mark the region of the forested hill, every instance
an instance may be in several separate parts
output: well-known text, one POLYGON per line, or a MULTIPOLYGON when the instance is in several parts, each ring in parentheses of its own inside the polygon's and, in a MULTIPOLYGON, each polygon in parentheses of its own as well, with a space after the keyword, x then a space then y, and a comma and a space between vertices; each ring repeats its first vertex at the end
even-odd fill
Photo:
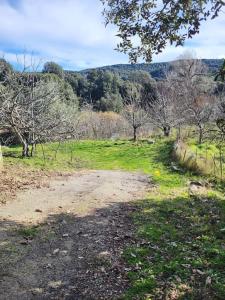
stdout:
MULTIPOLYGON (((144 63, 136 64, 120 64, 96 68, 96 70, 104 70, 116 73, 120 75, 122 77, 127 77, 130 71, 140 71, 140 70, 148 72, 153 78, 158 79, 162 78, 164 77, 165 71, 169 70, 171 62, 162 62, 160 63, 152 63, 148 64, 144 63)), ((215 74, 221 66, 223 62, 223 59, 205 59, 201 60, 208 66, 209 71, 211 74, 215 74)), ((89 72, 94 69, 86 69, 81 71, 78 73, 85 74, 89 72)))
MULTIPOLYGON (((184 70, 184 74, 190 72, 189 65, 196 67, 197 73, 206 75, 202 62, 193 59, 188 61, 182 60, 178 62, 176 66, 172 66, 170 62, 163 63, 141 64, 132 65, 130 64, 123 64, 103 67, 94 69, 84 70, 79 72, 75 71, 65 71, 61 66, 54 62, 46 62, 43 67, 42 72, 35 73, 31 71, 21 72, 15 71, 12 65, 4 59, 0 59, 0 88, 5 89, 5 85, 10 90, 18 85, 17 78, 21 78, 25 86, 31 82, 31 78, 35 83, 46 85, 50 84, 54 86, 62 102, 70 106, 83 108, 88 104, 94 111, 112 111, 118 113, 122 111, 125 103, 133 97, 139 99, 144 102, 155 97, 155 93, 158 85, 163 84, 163 80, 165 75, 165 71, 173 68, 174 76, 179 78, 180 70, 184 70), (156 83, 157 79, 162 79, 161 82, 156 83), (133 92, 135 96, 131 96, 133 92)), ((208 66, 209 72, 209 76, 204 76, 205 81, 203 85, 207 90, 209 86, 215 86, 215 76, 219 71, 224 60, 209 59, 203 61, 208 66)))

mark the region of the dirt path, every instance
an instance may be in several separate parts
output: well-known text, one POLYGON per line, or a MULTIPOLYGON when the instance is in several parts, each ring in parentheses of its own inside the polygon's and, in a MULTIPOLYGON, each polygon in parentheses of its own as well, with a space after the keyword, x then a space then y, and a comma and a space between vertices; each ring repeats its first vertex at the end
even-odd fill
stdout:
POLYGON ((6 204, 1 206, 0 215, 0 219, 2 219, 24 223, 36 223, 44 221, 49 215, 61 213, 71 213, 79 216, 83 216, 93 212, 94 209, 104 207, 107 205, 120 202, 126 202, 139 197, 143 198, 147 182, 146 176, 138 174, 119 171, 83 171, 69 177, 52 181, 47 188, 32 189, 24 192, 20 192, 15 200, 6 204))
POLYGON ((128 285, 127 275, 128 270, 123 261, 122 254, 124 247, 136 242, 133 236, 133 225, 130 218, 130 212, 135 209, 130 201, 143 198, 149 186, 149 181, 146 175, 119 171, 83 171, 72 176, 51 181, 48 188, 34 189, 20 192, 14 200, 0 207, 0 284, 0 300, 30 299, 118 299, 128 285), (29 224, 36 225, 35 233, 27 234, 27 228, 29 224))

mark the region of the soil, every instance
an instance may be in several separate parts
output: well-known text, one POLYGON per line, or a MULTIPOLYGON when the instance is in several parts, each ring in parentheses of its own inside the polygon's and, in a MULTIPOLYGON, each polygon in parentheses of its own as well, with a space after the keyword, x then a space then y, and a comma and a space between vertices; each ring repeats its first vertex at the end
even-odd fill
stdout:
POLYGON ((131 246, 136 242, 134 233, 135 229, 130 215, 137 209, 134 200, 142 199, 150 186, 148 177, 142 174, 117 171, 82 171, 69 176, 58 176, 51 180, 48 177, 48 186, 19 191, 13 200, 1 205, 0 210, 0 284, 0 300, 29 299, 119 299, 129 286, 129 281, 127 275, 129 268, 125 263, 123 256, 124 249, 131 246))
POLYGON ((6 164, 3 169, 0 169, 0 204, 4 204, 15 198, 17 195, 18 191, 22 191, 27 190, 31 188, 36 188, 45 187, 49 186, 48 182, 50 178, 63 176, 65 177, 70 174, 58 172, 52 172, 41 170, 34 170, 29 168, 25 168, 21 165, 14 166, 16 165, 12 164, 14 165, 6 164))

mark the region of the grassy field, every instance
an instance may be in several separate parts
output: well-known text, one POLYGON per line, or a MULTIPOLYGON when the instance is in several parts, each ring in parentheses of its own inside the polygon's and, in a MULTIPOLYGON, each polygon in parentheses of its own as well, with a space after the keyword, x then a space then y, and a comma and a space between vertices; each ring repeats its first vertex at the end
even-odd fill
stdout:
POLYGON ((202 188, 201 192, 193 193, 189 187, 189 181, 201 179, 186 172, 175 172, 171 167, 171 154, 173 147, 173 141, 159 141, 151 145, 146 142, 133 143, 128 141, 82 141, 80 142, 72 142, 60 145, 56 144, 45 145, 43 150, 39 145, 35 158, 19 159, 20 149, 16 147, 12 148, 4 148, 5 162, 13 164, 23 164, 33 168, 40 168, 58 170, 73 170, 77 168, 106 169, 122 169, 132 171, 141 171, 149 175, 155 184, 145 199, 136 202, 137 210, 133 215, 133 219, 136 225, 137 244, 131 248, 125 249, 123 255, 127 263, 128 275, 131 282, 131 287, 127 292, 123 299, 225 299, 225 207, 224 186, 202 188))
POLYGON ((146 141, 135 143, 128 141, 81 141, 77 142, 69 142, 61 144, 54 143, 50 144, 45 144, 42 148, 39 144, 37 147, 35 156, 32 158, 21 158, 21 147, 3 147, 3 154, 5 163, 25 165, 32 168, 39 169, 70 171, 78 168, 99 169, 107 169, 111 170, 115 169, 119 169, 131 171, 141 171, 152 176, 162 187, 167 186, 175 187, 178 186, 182 186, 185 180, 185 176, 181 176, 175 173, 171 174, 171 168, 168 159, 169 152, 171 151, 173 142, 169 141, 167 142, 159 141, 155 144, 149 145, 146 141))

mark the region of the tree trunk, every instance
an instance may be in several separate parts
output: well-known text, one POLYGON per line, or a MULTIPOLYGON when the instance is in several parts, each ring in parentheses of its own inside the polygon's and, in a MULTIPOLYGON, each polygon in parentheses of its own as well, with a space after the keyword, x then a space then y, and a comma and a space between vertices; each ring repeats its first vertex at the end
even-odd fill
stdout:
POLYGON ((25 142, 24 140, 23 144, 22 157, 29 157, 29 145, 26 140, 25 142))
POLYGON ((169 137, 171 128, 169 127, 171 126, 167 125, 163 127, 164 136, 167 137, 169 137))
POLYGON ((137 138, 137 128, 135 127, 133 127, 133 141, 136 142, 137 138))
POLYGON ((15 133, 19 139, 21 144, 23 145, 22 153, 22 157, 29 157, 29 145, 27 139, 20 131, 16 126, 12 126, 12 128, 15 133))
POLYGON ((32 158, 34 154, 36 149, 36 143, 32 143, 31 148, 30 155, 32 158))
POLYGON ((177 140, 180 140, 181 138, 181 126, 179 125, 178 129, 177 140))
POLYGON ((0 171, 3 167, 3 158, 2 154, 1 143, 0 145, 0 171))
POLYGON ((201 144, 202 144, 203 136, 203 129, 200 125, 199 130, 199 139, 198 143, 201 144))

